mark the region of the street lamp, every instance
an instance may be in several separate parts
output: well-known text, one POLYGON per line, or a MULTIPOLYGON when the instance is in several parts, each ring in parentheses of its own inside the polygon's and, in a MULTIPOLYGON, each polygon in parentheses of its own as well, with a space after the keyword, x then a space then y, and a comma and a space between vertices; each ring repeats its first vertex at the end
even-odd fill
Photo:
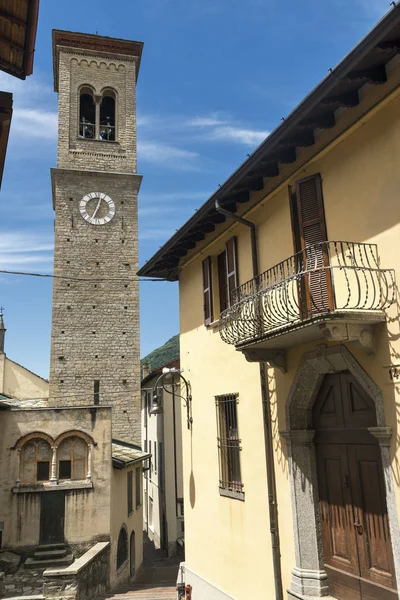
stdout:
POLYGON ((190 382, 186 380, 179 369, 173 368, 168 368, 164 367, 154 386, 153 390, 152 403, 149 414, 154 415, 163 413, 163 408, 161 402, 161 395, 160 393, 161 389, 170 394, 175 394, 183 400, 187 411, 187 426, 190 430, 193 420, 191 414, 191 405, 192 399, 190 382), (186 399, 179 394, 176 394, 177 383, 175 381, 176 374, 184 382, 186 393, 186 399), (165 388, 165 384, 171 387, 172 391, 165 388))

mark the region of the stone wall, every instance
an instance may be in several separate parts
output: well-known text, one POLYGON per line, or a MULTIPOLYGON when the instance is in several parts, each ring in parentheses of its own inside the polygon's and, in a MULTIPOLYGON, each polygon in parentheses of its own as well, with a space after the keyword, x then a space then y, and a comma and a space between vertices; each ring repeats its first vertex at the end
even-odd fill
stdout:
POLYGON ((138 255, 137 212, 137 195, 140 179, 137 175, 79 171, 54 169, 53 174, 53 189, 55 205, 55 235, 54 274, 72 278, 81 277, 89 281, 53 279, 53 305, 50 380, 50 403, 56 406, 68 404, 86 406, 94 403, 94 380, 100 381, 100 404, 113 405, 113 437, 140 443, 140 383, 139 308, 138 281, 136 276, 138 255), (91 225, 82 218, 79 211, 79 202, 85 194, 96 190, 106 193, 115 201, 116 214, 110 222, 102 226, 91 225))
POLYGON ((87 408, 73 407, 71 408, 60 408, 0 411, 0 522, 4 522, 3 535, 3 549, 10 549, 24 556, 30 555, 39 543, 40 533, 40 515, 41 499, 42 495, 62 491, 65 496, 65 520, 64 529, 65 541, 74 551, 79 550, 89 543, 109 539, 110 531, 111 478, 112 470, 111 445, 111 407, 91 407, 87 408), (68 431, 78 431, 91 437, 94 442, 91 452, 91 469, 90 480, 43 482, 32 484, 19 483, 19 467, 20 453, 16 445, 21 438, 33 432, 40 432, 54 439, 68 431))
POLYGON ((44 579, 43 590, 45 599, 52 600, 68 599, 75 600, 89 600, 105 593, 109 587, 109 574, 110 546, 109 542, 99 542, 71 565, 64 569, 49 569, 45 571, 43 575, 44 579))
POLYGON ((137 199, 141 178, 136 173, 136 57, 114 55, 89 49, 85 51, 61 47, 58 56, 59 125, 57 169, 52 170, 53 200, 55 212, 55 234, 54 275, 61 277, 53 280, 53 309, 50 374, 50 402, 54 405, 89 405, 95 403, 94 381, 100 381, 100 404, 113 405, 113 436, 140 444, 139 307, 137 271, 138 265, 138 230, 137 199), (82 86, 90 86, 97 101, 105 89, 113 89, 116 95, 116 142, 79 138, 79 99, 82 86), (92 192, 104 192, 114 201, 116 212, 112 220, 102 225, 94 225, 84 220, 79 212, 79 203, 85 195, 92 192), (78 276, 89 281, 77 281, 78 276))

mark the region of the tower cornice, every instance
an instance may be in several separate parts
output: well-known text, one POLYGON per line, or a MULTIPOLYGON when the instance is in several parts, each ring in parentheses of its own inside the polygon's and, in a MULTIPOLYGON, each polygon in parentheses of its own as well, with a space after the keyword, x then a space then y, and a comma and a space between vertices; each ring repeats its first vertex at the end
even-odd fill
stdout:
POLYGON ((53 30, 52 35, 53 59, 54 85, 54 90, 58 92, 58 55, 61 48, 72 50, 83 50, 98 56, 106 54, 111 55, 115 58, 116 55, 127 58, 136 59, 138 64, 136 78, 138 75, 143 47, 143 42, 134 41, 90 34, 60 30, 53 30))

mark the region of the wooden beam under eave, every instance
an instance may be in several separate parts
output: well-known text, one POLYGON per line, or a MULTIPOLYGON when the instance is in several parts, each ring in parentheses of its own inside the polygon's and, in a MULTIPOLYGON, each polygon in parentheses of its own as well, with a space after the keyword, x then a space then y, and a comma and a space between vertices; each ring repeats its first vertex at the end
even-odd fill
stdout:
POLYGON ((321 102, 321 104, 326 105, 331 105, 339 107, 343 107, 348 108, 357 106, 359 103, 359 98, 357 89, 352 91, 335 96, 324 98, 321 102))
POLYGON ((392 52, 400 53, 400 39, 395 39, 395 40, 383 42, 379 43, 376 47, 379 51, 380 50, 388 52, 392 52))
POLYGON ((345 78, 349 81, 357 81, 368 82, 374 84, 382 84, 387 81, 387 77, 386 70, 384 65, 380 65, 372 68, 350 72, 345 78))
POLYGON ((3 11, 0 11, 0 20, 11 23, 12 24, 21 27, 25 28, 27 23, 23 20, 15 16, 10 14, 3 11))
POLYGON ((290 164, 296 161, 296 151, 294 147, 281 152, 277 155, 277 159, 280 164, 290 164))
POLYGON ((12 49, 12 50, 23 54, 24 52, 24 47, 6 38, 2 37, 0 37, 0 46, 1 46, 12 49))
POLYGON ((267 161, 261 161, 259 164, 259 168, 257 169, 257 173, 262 174, 262 176, 268 178, 268 177, 272 177, 279 176, 279 166, 278 162, 273 162, 272 163, 270 159, 267 161))
POLYGON ((312 129, 299 133, 295 136, 291 138, 286 141, 282 141, 280 145, 283 147, 308 147, 314 144, 315 142, 314 134, 312 129))
POLYGON ((215 224, 207 221, 199 224, 199 229, 202 231, 206 233, 210 233, 214 231, 215 229, 215 224))
POLYGON ((336 124, 335 115, 333 111, 330 111, 325 113, 311 117, 306 121, 298 123, 298 127, 310 128, 326 129, 333 128, 336 124))
MULTIPOLYGON (((235 193, 226 195, 220 200, 224 202, 224 208, 226 202, 236 203, 247 203, 250 199, 250 193, 248 190, 248 186, 243 179, 243 184, 242 189, 235 193)), ((242 185, 241 183, 237 185, 242 185)))

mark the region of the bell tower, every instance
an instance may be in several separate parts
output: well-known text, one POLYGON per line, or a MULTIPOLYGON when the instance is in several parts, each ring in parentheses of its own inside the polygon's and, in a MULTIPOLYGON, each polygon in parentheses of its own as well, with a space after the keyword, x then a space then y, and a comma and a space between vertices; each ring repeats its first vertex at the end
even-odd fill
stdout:
POLYGON ((58 151, 57 168, 51 170, 53 201, 55 213, 55 241, 49 402, 54 406, 83 406, 104 404, 113 406, 113 438, 140 443, 139 306, 137 277, 138 241, 137 197, 142 177, 136 173, 136 112, 135 91, 143 43, 87 34, 55 30, 53 36, 54 87, 58 94, 58 151))

